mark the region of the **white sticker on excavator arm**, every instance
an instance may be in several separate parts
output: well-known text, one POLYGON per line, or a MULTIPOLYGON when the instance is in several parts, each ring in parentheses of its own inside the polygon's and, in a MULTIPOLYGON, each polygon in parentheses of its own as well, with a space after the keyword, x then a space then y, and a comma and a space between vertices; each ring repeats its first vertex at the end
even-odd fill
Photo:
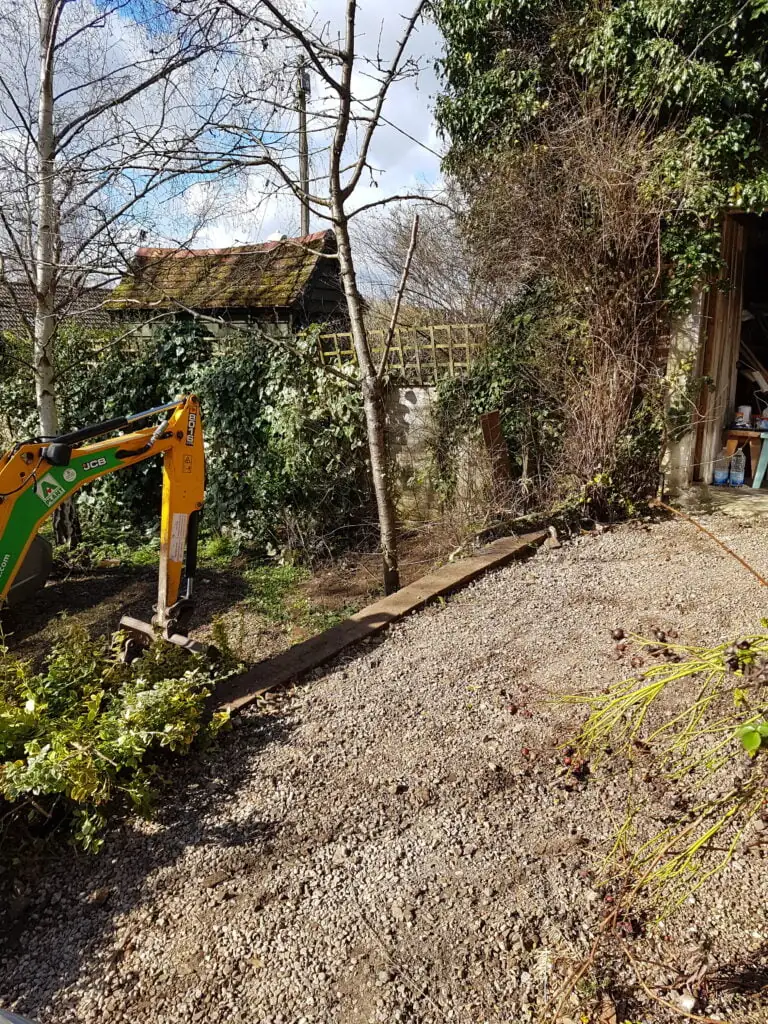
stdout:
POLYGON ((65 488, 55 479, 50 472, 41 478, 36 486, 36 493, 40 500, 49 508, 65 494, 65 488))
POLYGON ((174 513, 172 520, 171 535, 169 549, 169 557, 171 561, 178 562, 183 561, 185 545, 187 536, 187 527, 188 515, 181 513, 174 513))

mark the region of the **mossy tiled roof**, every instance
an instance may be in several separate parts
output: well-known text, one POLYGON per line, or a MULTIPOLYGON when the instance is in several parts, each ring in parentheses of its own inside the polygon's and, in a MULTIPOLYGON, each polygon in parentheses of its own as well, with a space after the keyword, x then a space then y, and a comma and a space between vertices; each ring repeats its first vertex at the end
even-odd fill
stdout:
MULTIPOLYGON (((64 281, 57 291, 57 312, 64 322, 76 323, 88 329, 96 330, 110 327, 112 321, 107 311, 113 292, 107 288, 93 287, 81 292, 78 288, 69 293, 64 281)), ((27 333, 27 323, 34 320, 35 298, 33 291, 28 283, 16 281, 6 282, 0 281, 0 332, 5 331, 24 337, 27 333)))
POLYGON ((324 253, 335 252, 334 232, 325 231, 298 238, 223 249, 183 249, 139 248, 131 270, 115 289, 109 306, 113 309, 162 310, 248 308, 290 308, 300 301, 324 253))

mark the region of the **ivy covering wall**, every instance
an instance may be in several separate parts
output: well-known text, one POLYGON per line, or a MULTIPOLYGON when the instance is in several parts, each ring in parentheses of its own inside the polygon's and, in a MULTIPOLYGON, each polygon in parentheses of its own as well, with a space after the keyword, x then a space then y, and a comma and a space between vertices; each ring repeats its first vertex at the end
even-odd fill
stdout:
MULTIPOLYGON (((596 516, 634 505, 656 490, 661 449, 669 437, 690 428, 701 379, 668 380, 663 362, 674 323, 688 308, 694 286, 714 284, 722 274, 720 242, 723 215, 734 209, 762 214, 768 207, 768 0, 433 0, 432 12, 446 39, 437 119, 448 144, 446 168, 466 202, 464 224, 479 275, 508 295, 543 295, 553 299, 521 332, 515 300, 508 307, 506 323, 519 323, 514 331, 496 330, 496 362, 462 389, 474 411, 499 405, 517 461, 540 468, 541 487, 524 489, 526 502, 540 505, 581 495, 596 516), (520 337, 525 337, 523 373, 515 385, 498 386, 521 353, 520 337), (528 395, 547 396, 547 435, 528 416, 542 407, 528 395), (686 422, 669 423, 668 410, 686 407, 686 422)), ((451 441, 474 426, 470 417, 450 424, 451 441)), ((456 394, 444 396, 453 411, 468 404, 456 394)))
MULTIPOLYGON (((216 345, 204 331, 167 327, 129 349, 76 331, 59 349, 62 366, 73 359, 61 385, 62 430, 66 430, 159 405, 190 391, 200 396, 204 418, 207 475, 204 529, 223 532, 266 554, 293 547, 311 553, 349 544, 370 522, 370 504, 361 403, 356 389, 330 374, 319 364, 315 334, 271 339, 262 332, 236 332, 216 345)), ((78 505, 85 530, 108 539, 138 542, 158 529, 162 483, 159 459, 150 461, 96 482, 78 496, 78 505)), ((9 372, 0 392, 0 415, 15 438, 34 434, 34 397, 23 373, 9 372)), ((6 338, 5 346, 23 357, 23 347, 6 338)))
POLYGON ((667 211, 663 234, 663 256, 669 264, 668 290, 685 301, 692 283, 716 267, 719 241, 718 221, 723 211, 733 208, 761 212, 768 206, 768 139, 766 128, 768 93, 768 0, 567 0, 437 0, 432 9, 447 42, 443 66, 445 89, 438 106, 439 121, 450 142, 449 167, 461 175, 490 155, 520 151, 539 142, 541 129, 562 92, 597 95, 632 121, 642 120, 658 156, 645 187, 662 199, 667 211))

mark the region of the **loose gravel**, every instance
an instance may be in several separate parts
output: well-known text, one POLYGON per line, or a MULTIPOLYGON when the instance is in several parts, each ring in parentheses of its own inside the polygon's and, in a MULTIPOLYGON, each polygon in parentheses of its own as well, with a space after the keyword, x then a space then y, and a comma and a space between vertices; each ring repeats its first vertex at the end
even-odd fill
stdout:
MULTIPOLYGON (((575 730, 584 712, 545 703, 554 694, 601 688, 627 672, 614 658, 610 629, 678 629, 684 641, 717 641, 754 626, 765 611, 765 594, 753 578, 691 527, 679 522, 627 526, 538 554, 490 575, 450 600, 403 621, 380 641, 362 646, 299 689, 242 715, 218 747, 177 770, 154 821, 129 820, 114 829, 98 857, 63 854, 18 896, 19 935, 0 954, 0 1004, 47 1024, 150 1021, 154 1024, 300 1024, 401 1022, 520 1022, 544 1020, 560 983, 588 953, 607 904, 594 878, 622 816, 630 786, 622 769, 602 768, 570 789, 556 769, 562 755, 556 748, 575 730)), ((740 855, 671 919, 631 942, 649 985, 670 984, 665 999, 690 1007, 674 979, 706 963, 713 979, 751 979, 752 995, 712 983, 707 1014, 734 1022, 768 1021, 758 990, 768 981, 765 860, 756 848, 740 855)), ((563 1010, 565 1021, 667 1021, 675 1016, 644 994, 625 960, 602 950, 563 1010)), ((759 569, 768 570, 767 527, 713 515, 707 523, 759 569)))

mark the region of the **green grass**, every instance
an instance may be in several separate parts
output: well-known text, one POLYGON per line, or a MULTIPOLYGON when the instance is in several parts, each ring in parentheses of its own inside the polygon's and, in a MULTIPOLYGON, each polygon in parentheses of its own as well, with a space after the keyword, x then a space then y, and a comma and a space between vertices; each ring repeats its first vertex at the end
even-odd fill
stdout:
POLYGON ((122 567, 142 567, 157 564, 159 557, 159 538, 154 538, 139 545, 132 545, 125 542, 104 541, 100 543, 91 543, 85 542, 77 548, 73 550, 65 546, 54 547, 54 561, 68 570, 79 569, 86 570, 107 563, 116 562, 122 567))
MULTIPOLYGON (((157 564, 159 560, 160 542, 158 535, 138 543, 131 543, 122 539, 102 538, 88 538, 75 551, 63 546, 54 548, 54 556, 57 561, 68 568, 83 568, 98 567, 100 563, 114 561, 125 567, 143 567, 157 564)), ((224 570, 230 568, 235 558, 241 554, 240 544, 222 535, 213 535, 204 538, 199 542, 198 556, 200 566, 224 570)))
POLYGON ((198 554, 200 565, 221 569, 228 569, 236 557, 242 553, 240 545, 234 540, 221 534, 216 534, 202 538, 199 544, 198 554))
POLYGON ((338 623, 355 609, 348 607, 333 611, 315 606, 299 591, 300 585, 310 578, 310 573, 304 568, 292 565, 282 565, 264 564, 247 569, 243 575, 251 590, 245 601, 246 605, 262 615, 271 622, 299 628, 307 632, 318 633, 338 623))
MULTIPOLYGON (((333 626, 355 610, 351 605, 334 611, 315 606, 301 591, 301 587, 311 576, 306 568, 291 564, 262 563, 255 559, 249 562, 249 553, 239 542, 220 534, 203 537, 199 545, 199 567, 203 569, 234 572, 241 575, 248 588, 244 603, 246 607, 258 613, 271 624, 282 625, 287 629, 296 628, 308 634, 318 633, 333 626)), ((126 541, 96 537, 72 551, 65 547, 56 548, 54 554, 57 561, 63 568, 85 570, 114 562, 122 568, 141 568, 157 565, 159 558, 159 537, 153 537, 133 546, 126 541)))
POLYGON ((251 591, 245 600, 247 606, 258 612, 268 619, 275 622, 283 622, 291 617, 292 608, 299 599, 296 593, 298 586, 310 576, 306 570, 293 565, 280 565, 264 564, 247 569, 243 575, 251 591))

